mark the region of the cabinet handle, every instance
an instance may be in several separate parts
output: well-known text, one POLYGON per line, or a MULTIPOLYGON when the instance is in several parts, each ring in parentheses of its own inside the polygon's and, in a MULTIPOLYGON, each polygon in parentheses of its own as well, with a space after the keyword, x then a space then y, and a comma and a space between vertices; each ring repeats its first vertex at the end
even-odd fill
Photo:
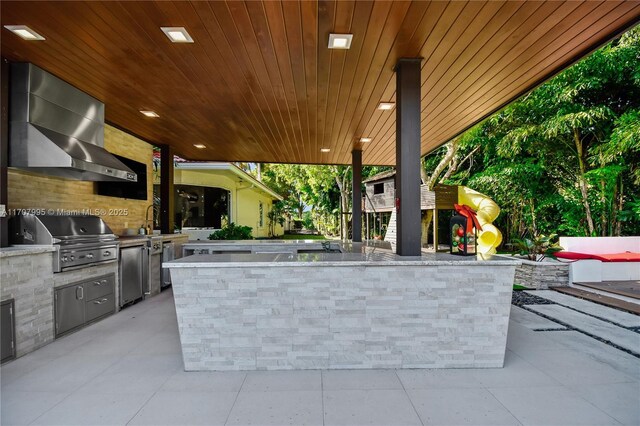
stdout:
POLYGON ((82 286, 78 286, 76 289, 76 297, 78 300, 82 300, 84 295, 84 290, 82 286))
POLYGON ((105 299, 96 300, 92 303, 99 305, 100 305, 108 301, 108 299, 104 298, 105 299))
POLYGON ((96 286, 102 286, 102 282, 98 281, 95 281, 94 284, 96 286))

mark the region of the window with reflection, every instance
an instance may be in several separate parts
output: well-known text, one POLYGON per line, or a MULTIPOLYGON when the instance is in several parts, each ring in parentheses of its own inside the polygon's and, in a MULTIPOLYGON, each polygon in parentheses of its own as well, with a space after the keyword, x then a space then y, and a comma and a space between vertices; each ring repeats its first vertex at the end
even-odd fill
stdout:
POLYGON ((214 187, 205 187, 193 185, 174 185, 174 200, 175 224, 181 228, 212 228, 219 229, 228 221, 230 213, 230 192, 226 189, 214 187))

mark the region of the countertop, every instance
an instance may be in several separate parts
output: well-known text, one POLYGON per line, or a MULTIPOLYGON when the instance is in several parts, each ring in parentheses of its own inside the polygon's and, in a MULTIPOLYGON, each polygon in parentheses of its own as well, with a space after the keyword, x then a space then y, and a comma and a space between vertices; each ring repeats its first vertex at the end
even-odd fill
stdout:
POLYGON ((118 240, 120 243, 120 248, 124 248, 134 246, 141 245, 146 243, 150 237, 162 237, 162 241, 170 241, 183 238, 185 239, 189 236, 181 234, 160 234, 142 235, 138 234, 134 235, 118 236, 118 240))
POLYGON ((131 236, 118 236, 118 240, 120 244, 120 248, 132 247, 133 246, 145 245, 148 240, 148 235, 133 235, 131 236))
POLYGON ((42 245, 22 245, 16 246, 6 247, 0 248, 0 258, 29 255, 51 252, 55 251, 54 246, 42 245))
POLYGON ((156 234, 154 235, 159 235, 163 237, 163 240, 185 239, 189 240, 188 239, 188 235, 184 234, 177 234, 173 233, 175 234, 156 234))
POLYGON ((332 245, 340 244, 340 241, 330 240, 311 240, 313 239, 306 240, 302 239, 298 240, 287 240, 266 239, 262 240, 203 240, 191 241, 187 244, 194 245, 230 245, 243 246, 248 245, 257 246, 280 245, 297 245, 314 244, 319 245, 328 242, 332 245))
POLYGON ((459 256, 446 253, 424 253, 420 256, 399 256, 390 252, 354 252, 350 253, 315 253, 293 254, 272 253, 244 254, 192 255, 162 264, 170 268, 198 268, 247 267, 252 266, 265 267, 320 266, 386 266, 397 265, 412 266, 419 266, 436 265, 440 266, 453 265, 496 266, 516 266, 521 264, 521 260, 511 260, 496 256, 459 256))

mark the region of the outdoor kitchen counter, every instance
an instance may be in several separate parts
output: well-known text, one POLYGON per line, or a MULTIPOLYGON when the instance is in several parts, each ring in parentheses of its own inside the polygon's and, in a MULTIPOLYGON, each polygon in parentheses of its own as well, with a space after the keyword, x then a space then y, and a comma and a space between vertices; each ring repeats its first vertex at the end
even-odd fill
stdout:
POLYGON ((0 248, 0 258, 19 256, 31 255, 52 252, 55 250, 52 246, 38 245, 23 245, 19 246, 6 247, 0 248))
POLYGON ((222 240, 190 241, 183 244, 182 247, 183 257, 196 254, 219 254, 223 253, 250 254, 274 253, 289 254, 316 252, 321 252, 324 250, 323 245, 329 245, 331 249, 344 251, 341 243, 336 241, 314 240, 269 240, 222 240))
POLYGON ((129 247, 142 245, 146 245, 148 239, 148 235, 133 235, 131 236, 119 236, 118 239, 120 249, 129 247))
POLYGON ((348 253, 321 253, 287 254, 278 253, 195 255, 164 264, 171 272, 185 371, 224 370, 384 368, 462 368, 503 367, 513 280, 517 261, 495 257, 484 260, 440 253, 408 258, 369 248, 355 247, 348 253))
POLYGON ((369 266, 410 265, 433 266, 455 265, 466 266, 474 265, 483 267, 504 266, 517 266, 521 264, 521 260, 512 260, 499 256, 489 256, 465 257, 443 253, 424 253, 420 256, 399 256, 395 254, 383 252, 361 253, 319 253, 258 253, 254 254, 232 253, 224 253, 212 255, 204 255, 200 254, 188 256, 169 262, 165 262, 163 266, 173 268, 198 268, 259 267, 277 267, 358 266, 369 266))

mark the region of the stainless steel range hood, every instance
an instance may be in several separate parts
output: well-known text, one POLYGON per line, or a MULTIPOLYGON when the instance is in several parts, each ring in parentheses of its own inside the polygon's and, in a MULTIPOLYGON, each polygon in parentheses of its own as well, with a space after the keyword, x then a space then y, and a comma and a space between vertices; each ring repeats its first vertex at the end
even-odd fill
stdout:
POLYGON ((10 118, 10 166, 36 172, 73 179, 91 181, 138 181, 134 172, 104 149, 104 106, 101 102, 32 64, 26 63, 13 63, 11 67, 10 118))

